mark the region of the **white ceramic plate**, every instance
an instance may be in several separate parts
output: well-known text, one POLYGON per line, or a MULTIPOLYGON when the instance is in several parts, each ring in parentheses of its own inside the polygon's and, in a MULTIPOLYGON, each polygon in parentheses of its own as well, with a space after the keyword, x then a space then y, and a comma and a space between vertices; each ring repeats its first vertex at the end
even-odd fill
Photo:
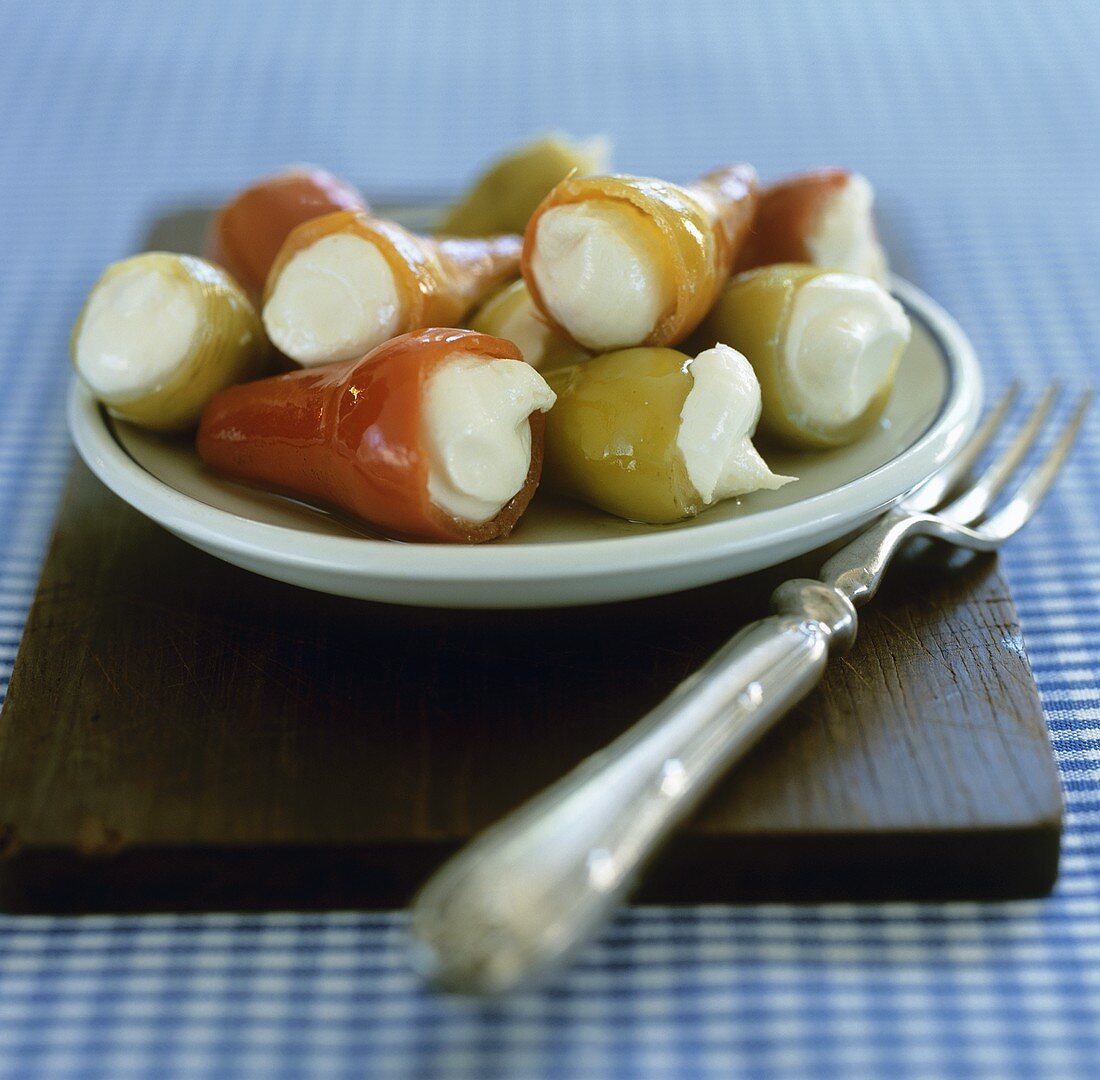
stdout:
POLYGON ((913 318, 914 336, 902 362, 892 398, 879 424, 856 444, 836 451, 808 453, 764 451, 774 470, 800 478, 777 492, 761 492, 720 505, 692 521, 670 526, 641 526, 540 493, 511 538, 480 546, 399 543, 359 533, 326 513, 220 479, 204 470, 188 439, 157 437, 110 417, 77 380, 71 384, 68 406, 69 429, 80 454, 101 480, 125 501, 187 542, 241 567, 285 582, 344 596, 403 604, 465 608, 551 607, 621 600, 672 592, 751 572, 815 549, 865 523, 950 459, 975 425, 981 406, 982 380, 973 350, 955 321, 915 286, 895 279, 894 290, 913 318))

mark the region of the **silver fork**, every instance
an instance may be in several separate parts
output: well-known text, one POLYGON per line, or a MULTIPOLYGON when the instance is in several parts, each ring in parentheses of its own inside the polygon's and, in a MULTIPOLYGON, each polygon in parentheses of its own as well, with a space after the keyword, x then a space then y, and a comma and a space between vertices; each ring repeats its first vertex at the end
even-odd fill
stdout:
POLYGON ((1051 385, 1012 441, 968 488, 959 490, 1006 418, 1019 389, 1013 385, 949 466, 925 482, 827 561, 818 578, 785 581, 771 596, 773 615, 746 627, 636 725, 540 794, 483 833, 447 863, 427 883, 413 904, 414 961, 424 974, 446 989, 472 993, 498 993, 529 981, 563 961, 603 925, 633 886, 642 868, 666 838, 693 811, 718 778, 820 681, 830 655, 843 653, 854 643, 858 608, 873 597, 892 558, 906 539, 920 534, 979 551, 991 551, 1017 532, 1037 510, 1066 458, 1089 405, 1091 392, 1084 393, 1045 457, 1023 479, 1000 509, 988 514, 1044 428, 1058 390, 1051 385))

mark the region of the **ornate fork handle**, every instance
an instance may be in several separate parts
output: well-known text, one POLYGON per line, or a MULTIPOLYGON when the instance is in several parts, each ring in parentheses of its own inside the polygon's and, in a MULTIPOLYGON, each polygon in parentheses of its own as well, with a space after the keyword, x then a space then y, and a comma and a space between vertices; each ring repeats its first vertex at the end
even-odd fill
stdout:
POLYGON ((830 654, 846 650, 856 638, 856 607, 873 597, 894 554, 908 537, 921 533, 980 551, 993 550, 1022 527, 1039 507, 1063 464, 1090 404, 1086 392, 1046 456, 1026 475, 1004 507, 989 517, 988 511, 1037 438, 1055 397, 1053 387, 1043 397, 1018 435, 969 488, 945 504, 999 428, 1015 397, 1012 389, 951 462, 826 562, 820 580, 799 579, 782 584, 772 596, 773 616, 748 626, 647 716, 609 746, 478 838, 431 879, 414 903, 413 927, 422 966, 441 985, 462 991, 495 992, 508 989, 565 957, 607 919, 666 836, 685 819, 720 776, 820 680, 830 654))
POLYGON ((856 634, 856 609, 842 591, 804 578, 784 583, 772 596, 773 616, 749 625, 635 726, 524 806, 481 835, 430 881, 415 902, 412 927, 420 949, 420 965, 440 984, 460 991, 501 992, 564 957, 617 907, 663 839, 692 812, 714 782, 821 679, 829 654, 848 649, 856 634))

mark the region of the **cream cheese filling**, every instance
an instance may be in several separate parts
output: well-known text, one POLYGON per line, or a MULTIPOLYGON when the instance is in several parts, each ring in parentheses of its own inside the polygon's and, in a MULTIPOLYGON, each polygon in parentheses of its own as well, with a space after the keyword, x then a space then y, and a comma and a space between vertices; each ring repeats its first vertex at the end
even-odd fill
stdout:
POLYGON ((887 263, 885 253, 878 240, 873 217, 874 191, 868 180, 860 174, 851 174, 847 182, 832 196, 819 216, 813 231, 806 239, 811 261, 816 265, 864 275, 882 284, 887 281, 887 263))
POLYGON ((538 290, 553 319, 580 344, 597 352, 638 345, 646 340, 672 301, 673 289, 662 266, 656 265, 642 238, 638 236, 639 210, 611 201, 592 201, 553 207, 539 217, 531 266, 538 290))
POLYGON ((688 369, 693 381, 680 415, 681 422, 676 441, 683 458, 690 481, 706 505, 761 489, 774 490, 796 479, 772 473, 751 441, 761 414, 761 389, 754 370, 744 356, 729 346, 719 344, 695 356, 688 369))
POLYGON ((859 417, 892 378, 898 356, 911 337, 911 327, 902 307, 886 290, 868 278, 846 273, 825 273, 811 279, 796 292, 781 345, 793 413, 815 425, 824 427, 843 426, 859 417))
POLYGON ((121 401, 152 391, 169 380, 190 357, 204 315, 201 296, 186 280, 137 263, 102 282, 90 296, 74 352, 77 370, 99 399, 121 401))
POLYGON ((534 411, 547 411, 555 401, 554 393, 539 374, 527 363, 457 352, 440 365, 427 379, 422 407, 421 436, 428 458, 428 491, 431 502, 454 518, 479 524, 493 519, 524 486, 531 465, 531 432, 529 418, 534 411))
POLYGON ((365 238, 349 234, 336 234, 324 237, 295 254, 284 267, 262 312, 263 323, 271 340, 279 350, 305 367, 359 357, 397 334, 403 324, 404 308, 393 272, 377 246, 365 238))

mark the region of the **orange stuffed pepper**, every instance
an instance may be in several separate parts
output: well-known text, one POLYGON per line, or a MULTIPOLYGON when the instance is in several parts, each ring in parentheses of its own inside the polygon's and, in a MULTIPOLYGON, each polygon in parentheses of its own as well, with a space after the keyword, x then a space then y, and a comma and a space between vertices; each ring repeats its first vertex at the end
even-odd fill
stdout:
POLYGON ((733 165, 715 171, 685 187, 654 179, 628 176, 570 177, 557 185, 535 211, 525 232, 522 270, 533 300, 553 326, 587 349, 597 352, 642 345, 671 346, 685 339, 703 319, 725 283, 754 216, 757 198, 756 172, 749 165, 733 165))
POLYGON ((435 238, 412 233, 394 222, 357 212, 342 212, 309 220, 291 232, 273 264, 265 290, 262 318, 269 337, 279 350, 304 367, 358 357, 391 337, 423 327, 457 325, 477 305, 501 285, 518 275, 521 240, 516 235, 479 239, 435 238))

